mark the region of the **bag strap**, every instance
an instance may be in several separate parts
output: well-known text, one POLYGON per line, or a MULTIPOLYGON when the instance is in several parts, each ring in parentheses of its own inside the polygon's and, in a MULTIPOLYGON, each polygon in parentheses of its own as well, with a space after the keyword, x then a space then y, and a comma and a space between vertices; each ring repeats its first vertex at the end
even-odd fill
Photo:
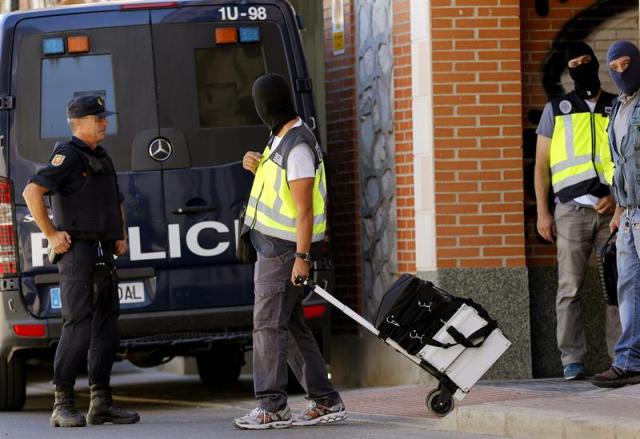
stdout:
POLYGON ((432 339, 427 340, 426 344, 446 349, 453 346, 461 345, 467 348, 476 348, 481 346, 489 335, 498 327, 497 321, 491 318, 486 310, 480 305, 470 299, 462 299, 458 298, 461 302, 474 309, 478 314, 482 318, 488 323, 468 336, 465 336, 452 326, 447 327, 447 333, 454 339, 455 343, 442 343, 432 339), (473 340, 480 338, 480 340, 475 344, 473 340))
POLYGON ((617 229, 612 232, 603 246, 603 247, 609 244, 613 237, 616 236, 617 232, 617 229))
POLYGON ((466 337, 461 333, 453 326, 448 326, 447 331, 457 343, 464 346, 468 348, 473 348, 480 347, 493 330, 497 328, 497 324, 495 320, 490 321, 484 326, 480 328, 473 333, 466 337), (481 337, 481 339, 478 343, 474 343, 473 340, 481 337))
POLYGON ((254 209, 254 216, 251 224, 249 228, 249 230, 253 230, 257 221, 257 214, 258 210, 257 209, 264 187, 264 184, 263 184, 258 197, 255 204, 254 209))
MULTIPOLYGON (((253 230, 257 221, 257 212, 258 212, 257 208, 262 194, 264 189, 264 181, 254 207, 254 211, 255 213, 253 218, 252 223, 249 228, 249 230, 253 230)), ((275 137, 272 133, 267 143, 267 147, 271 147, 275 138, 275 137)), ((258 165, 259 168, 264 162, 264 160, 262 160, 258 165)), ((256 172, 257 174, 257 170, 256 168, 256 172)))
POLYGON ((599 273, 600 282, 602 295, 605 303, 609 303, 609 296, 606 279, 605 266, 605 259, 606 251, 609 245, 612 245, 610 241, 616 235, 618 230, 616 229, 611 233, 609 237, 605 243, 600 249, 598 253, 597 266, 599 273))
POLYGON ((467 348, 477 348, 481 346, 489 335, 497 328, 497 321, 490 321, 484 326, 473 333, 466 337, 454 327, 450 325, 447 329, 447 333, 455 340, 455 343, 443 343, 429 337, 424 344, 445 349, 447 349, 454 346, 461 345, 467 348), (481 337, 481 340, 476 343, 472 341, 481 337))
MULTIPOLYGON (((72 140, 68 144, 73 146, 74 150, 81 155, 84 160, 84 164, 85 168, 91 171, 92 173, 97 174, 104 172, 104 166, 97 157, 91 155, 84 151, 83 148, 76 144, 72 140)), ((57 142, 56 145, 63 144, 63 142, 57 142)))

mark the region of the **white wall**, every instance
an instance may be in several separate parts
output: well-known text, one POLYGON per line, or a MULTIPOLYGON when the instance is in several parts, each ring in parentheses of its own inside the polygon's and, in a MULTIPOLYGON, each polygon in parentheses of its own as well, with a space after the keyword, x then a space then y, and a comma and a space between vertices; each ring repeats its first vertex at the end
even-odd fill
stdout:
POLYGON ((435 200, 433 130, 433 101, 431 59, 431 41, 430 0, 411 0, 411 8, 412 76, 413 120, 415 203, 416 268, 418 272, 435 270, 436 266, 435 200))

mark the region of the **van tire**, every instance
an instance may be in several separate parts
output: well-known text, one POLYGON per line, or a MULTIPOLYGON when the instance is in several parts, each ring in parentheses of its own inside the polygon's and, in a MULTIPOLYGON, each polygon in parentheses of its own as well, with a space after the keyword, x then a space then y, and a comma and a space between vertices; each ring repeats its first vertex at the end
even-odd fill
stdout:
POLYGON ((20 410, 24 407, 26 396, 26 390, 25 367, 24 361, 17 355, 13 355, 12 359, 8 362, 4 359, 0 358, 0 411, 16 411, 20 410))
POLYGON ((244 349, 242 345, 226 345, 215 348, 214 350, 199 354, 196 358, 199 376, 203 384, 211 390, 213 390, 230 387, 238 382, 241 370, 245 363, 244 358, 244 349))

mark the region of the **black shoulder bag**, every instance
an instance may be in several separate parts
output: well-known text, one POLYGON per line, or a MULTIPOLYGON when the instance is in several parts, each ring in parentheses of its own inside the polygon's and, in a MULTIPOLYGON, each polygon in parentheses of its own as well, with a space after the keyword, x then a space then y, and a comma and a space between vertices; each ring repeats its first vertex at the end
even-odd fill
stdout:
MULTIPOLYGON (((245 221, 246 211, 248 207, 248 202, 244 204, 239 216, 240 232, 237 239, 236 246, 236 258, 240 261, 247 264, 254 264, 257 260, 257 253, 251 241, 251 230, 255 227, 258 211, 258 205, 264 188, 264 184, 261 189, 255 204, 254 218, 250 226, 245 225, 245 221)), ((272 144, 274 136, 271 136, 268 143, 269 147, 272 144)))
POLYGON ((255 263, 257 260, 257 253, 251 241, 250 233, 255 225, 257 217, 257 202, 256 204, 256 211, 251 226, 247 226, 244 222, 247 208, 247 204, 244 205, 240 213, 239 220, 241 229, 236 243, 236 256, 238 260, 244 263, 249 264, 255 263))

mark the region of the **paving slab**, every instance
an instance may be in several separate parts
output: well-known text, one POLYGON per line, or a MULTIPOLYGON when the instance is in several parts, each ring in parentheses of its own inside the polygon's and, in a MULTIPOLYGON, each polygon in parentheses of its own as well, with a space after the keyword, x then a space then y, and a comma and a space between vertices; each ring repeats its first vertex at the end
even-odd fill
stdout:
MULTIPOLYGON (((597 388, 585 381, 567 382, 561 379, 513 381, 482 381, 460 402, 456 401, 454 411, 444 418, 438 418, 427 410, 425 400, 433 385, 412 385, 382 388, 341 389, 341 394, 352 417, 352 421, 378 425, 393 425, 428 431, 438 430, 457 435, 489 435, 518 438, 640 439, 640 385, 608 390, 597 388)), ((244 377, 236 387, 226 392, 211 394, 202 387, 196 376, 180 376, 164 372, 144 373, 136 368, 124 369, 117 367, 112 379, 115 399, 122 403, 158 407, 163 405, 180 407, 243 411, 255 407, 251 377, 244 377)), ((30 400, 40 401, 48 411, 50 407, 52 387, 48 375, 29 385, 30 400)), ((79 380, 77 388, 80 403, 84 408, 88 403, 88 384, 85 378, 79 380)), ((302 395, 291 395, 290 404, 294 412, 301 409, 307 404, 302 395)))
MULTIPOLYGON (((425 398, 431 387, 422 385, 414 385, 385 388, 353 389, 341 392, 349 411, 360 415, 427 428, 455 432, 494 435, 517 438, 606 439, 640 439, 640 385, 607 390, 596 388, 588 382, 567 382, 561 379, 481 382, 460 402, 456 401, 454 411, 444 418, 438 418, 426 409, 425 398)), ((292 409, 300 409, 306 403, 300 399, 292 399, 292 409)))

